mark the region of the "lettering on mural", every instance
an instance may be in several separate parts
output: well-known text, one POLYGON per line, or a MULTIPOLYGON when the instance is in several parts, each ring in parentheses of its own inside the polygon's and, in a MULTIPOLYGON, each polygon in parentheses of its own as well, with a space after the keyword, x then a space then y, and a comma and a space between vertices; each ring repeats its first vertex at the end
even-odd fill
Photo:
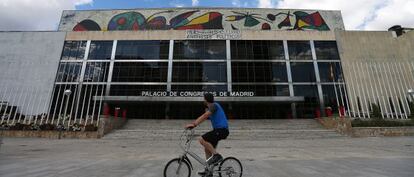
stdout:
POLYGON ((241 31, 235 30, 230 31, 228 30, 186 30, 186 38, 189 39, 241 39, 241 31))
POLYGON ((169 91, 171 92, 165 91, 142 91, 140 96, 149 97, 201 97, 206 93, 210 93, 214 95, 214 96, 223 97, 229 97, 227 96, 234 97, 251 97, 255 96, 255 93, 250 91, 230 92, 213 92, 193 91, 169 91))

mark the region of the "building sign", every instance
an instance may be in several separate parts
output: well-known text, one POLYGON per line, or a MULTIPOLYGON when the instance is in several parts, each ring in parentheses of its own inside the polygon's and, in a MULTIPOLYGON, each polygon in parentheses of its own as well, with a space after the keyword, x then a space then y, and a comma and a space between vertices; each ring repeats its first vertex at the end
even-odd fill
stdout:
POLYGON ((252 97, 256 95, 254 94, 256 93, 247 91, 235 92, 213 92, 193 91, 169 91, 171 92, 165 91, 142 91, 140 96, 149 97, 203 97, 205 93, 210 93, 218 97, 252 97))
POLYGON ((241 31, 239 30, 186 30, 186 38, 189 39, 241 39, 241 31))

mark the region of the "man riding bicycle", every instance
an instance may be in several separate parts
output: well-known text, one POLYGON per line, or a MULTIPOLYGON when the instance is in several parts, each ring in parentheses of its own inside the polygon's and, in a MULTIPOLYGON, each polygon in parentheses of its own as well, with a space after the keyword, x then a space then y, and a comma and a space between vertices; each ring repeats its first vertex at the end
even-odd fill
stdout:
MULTIPOLYGON (((204 105, 206 106, 205 113, 200 116, 195 121, 191 123, 186 125, 185 128, 193 128, 197 126, 207 119, 210 119, 213 129, 213 130, 208 132, 203 135, 199 139, 200 144, 204 147, 205 151, 206 158, 209 165, 216 164, 224 158, 219 154, 217 153, 216 148, 220 140, 226 139, 229 134, 227 118, 222 108, 218 102, 214 102, 214 96, 210 93, 206 93, 204 96, 204 105)), ((201 175, 205 175, 206 171, 198 173, 201 175)))

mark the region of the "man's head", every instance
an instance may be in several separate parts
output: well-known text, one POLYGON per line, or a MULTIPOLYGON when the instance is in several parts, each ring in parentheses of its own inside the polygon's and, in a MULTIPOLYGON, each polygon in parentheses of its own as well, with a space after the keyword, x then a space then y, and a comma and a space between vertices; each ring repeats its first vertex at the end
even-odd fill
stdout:
POLYGON ((204 95, 204 99, 205 103, 214 103, 214 95, 210 93, 205 93, 204 95))

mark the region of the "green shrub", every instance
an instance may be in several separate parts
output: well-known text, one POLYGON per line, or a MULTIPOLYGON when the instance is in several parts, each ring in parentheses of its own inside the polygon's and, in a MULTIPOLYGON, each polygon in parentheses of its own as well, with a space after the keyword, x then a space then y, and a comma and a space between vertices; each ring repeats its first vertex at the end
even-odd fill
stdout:
POLYGON ((409 107, 411 114, 410 116, 411 120, 414 120, 414 101, 410 101, 412 102, 409 102, 409 107))
POLYGON ((376 119, 366 120, 356 119, 351 122, 352 123, 352 127, 393 127, 410 126, 414 126, 414 121, 406 120, 392 120, 376 119))
POLYGON ((17 123, 9 127, 9 130, 32 130, 32 129, 31 125, 27 124, 25 124, 17 123))
POLYGON ((380 107, 376 104, 374 103, 371 104, 372 108, 372 118, 375 119, 380 119, 382 118, 381 113, 380 107))
POLYGON ((48 123, 44 124, 43 124, 39 126, 40 130, 55 130, 56 128, 57 127, 53 124, 48 123))
POLYGON ((96 125, 92 124, 88 124, 87 126, 86 124, 84 131, 97 131, 98 129, 98 127, 96 125))

